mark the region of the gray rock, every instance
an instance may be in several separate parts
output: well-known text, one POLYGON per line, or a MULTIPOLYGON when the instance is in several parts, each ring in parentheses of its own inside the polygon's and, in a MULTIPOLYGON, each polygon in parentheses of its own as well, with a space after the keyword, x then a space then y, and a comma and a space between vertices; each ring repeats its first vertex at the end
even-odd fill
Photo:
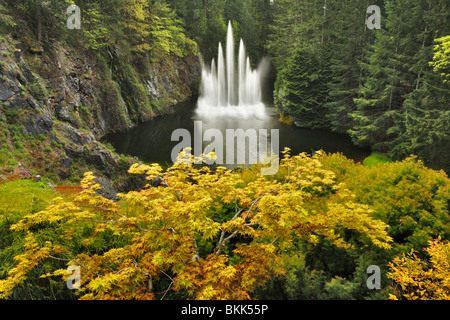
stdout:
POLYGON ((146 83, 147 89, 150 95, 152 95, 154 97, 159 97, 159 93, 157 89, 155 87, 151 81, 147 81, 146 83))
POLYGON ((74 143, 79 145, 83 145, 83 139, 80 133, 70 125, 66 125, 64 128, 65 133, 66 132, 68 139, 69 139, 74 143))
POLYGON ((90 157, 90 162, 96 165, 99 169, 104 170, 106 169, 107 165, 107 163, 105 155, 101 152, 94 154, 90 157))
POLYGON ((69 142, 71 143, 66 143, 65 147, 64 145, 64 150, 68 157, 73 158, 71 159, 76 159, 82 156, 84 151, 83 147, 80 145, 75 143, 69 142))
POLYGON ((13 107, 17 108, 21 110, 29 108, 30 106, 26 99, 23 96, 19 95, 15 95, 13 99, 10 102, 10 106, 13 107))
POLYGON ((61 160, 61 166, 66 169, 70 169, 71 165, 71 159, 67 157, 62 159, 61 160))
POLYGON ((105 177, 100 176, 96 178, 95 182, 99 184, 100 184, 101 188, 96 193, 108 199, 115 201, 119 201, 120 199, 117 195, 117 190, 115 186, 111 180, 105 177))
POLYGON ((16 86, 12 86, 10 85, 15 83, 14 82, 10 80, 5 81, 1 79, 0 80, 0 101, 5 101, 7 100, 19 92, 21 90, 16 86))
POLYGON ((58 175, 61 180, 66 180, 70 178, 70 173, 68 169, 60 168, 57 172, 58 175))
POLYGON ((43 108, 36 102, 36 101, 33 97, 29 97, 28 99, 27 97, 27 101, 29 105, 32 109, 39 110, 43 108))
POLYGON ((27 133, 33 135, 45 134, 53 129, 53 122, 49 117, 42 115, 36 115, 30 117, 24 127, 27 133))
POLYGON ((21 50, 19 49, 14 51, 14 55, 16 60, 16 63, 19 63, 20 61, 24 61, 23 60, 21 56, 21 50))
POLYGON ((55 107, 55 109, 57 118, 62 121, 71 121, 72 119, 72 115, 71 117, 69 106, 65 105, 66 106, 60 105, 59 105, 55 107))
POLYGON ((26 64, 21 55, 21 50, 18 50, 14 52, 16 63, 20 68, 22 72, 24 77, 20 77, 20 81, 24 86, 26 82, 34 83, 37 79, 31 71, 26 65, 26 64))
POLYGON ((89 134, 82 134, 82 138, 83 144, 88 144, 88 145, 94 142, 95 140, 94 136, 93 136, 89 134))

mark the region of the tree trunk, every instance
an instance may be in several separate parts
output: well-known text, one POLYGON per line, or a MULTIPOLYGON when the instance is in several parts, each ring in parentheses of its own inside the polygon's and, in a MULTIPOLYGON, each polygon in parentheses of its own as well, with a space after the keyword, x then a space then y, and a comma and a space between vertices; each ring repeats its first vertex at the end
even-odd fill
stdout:
POLYGON ((36 8, 37 29, 37 38, 39 46, 41 45, 42 35, 41 17, 41 13, 40 0, 36 0, 35 2, 36 8))
POLYGON ((326 20, 327 3, 327 0, 325 0, 324 3, 324 8, 323 6, 324 12, 324 20, 322 28, 321 43, 322 48, 324 44, 324 32, 326 20))

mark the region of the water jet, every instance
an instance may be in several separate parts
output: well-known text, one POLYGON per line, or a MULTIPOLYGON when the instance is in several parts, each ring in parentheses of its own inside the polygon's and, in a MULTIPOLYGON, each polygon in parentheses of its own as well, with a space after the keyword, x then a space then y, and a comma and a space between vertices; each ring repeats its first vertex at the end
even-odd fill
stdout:
POLYGON ((211 119, 212 118, 233 118, 246 119, 251 118, 266 119, 266 113, 265 106, 262 100, 261 84, 265 69, 262 63, 256 70, 252 70, 250 62, 250 58, 246 56, 244 41, 240 39, 237 67, 235 61, 234 37, 231 22, 229 22, 227 36, 225 57, 222 44, 219 43, 218 50, 217 65, 216 59, 212 59, 211 65, 209 66, 202 62, 202 71, 201 90, 197 105, 197 115, 201 118, 211 119))

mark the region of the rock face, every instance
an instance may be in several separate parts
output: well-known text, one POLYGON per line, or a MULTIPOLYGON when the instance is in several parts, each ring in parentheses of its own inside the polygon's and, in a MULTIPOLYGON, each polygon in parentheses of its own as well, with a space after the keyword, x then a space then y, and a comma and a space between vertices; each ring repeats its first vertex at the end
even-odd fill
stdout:
POLYGON ((53 122, 51 119, 46 116, 42 115, 34 115, 30 117, 29 116, 28 120, 24 126, 27 133, 33 135, 45 134, 52 130, 53 126, 53 122))
POLYGON ((5 101, 9 99, 19 92, 20 90, 16 87, 15 82, 8 79, 7 75, 3 74, 1 79, 0 80, 0 101, 4 102, 5 101))
MULTIPOLYGON (((57 159, 58 173, 61 179, 69 178, 76 162, 80 160, 104 173, 105 180, 118 166, 119 158, 104 147, 98 140, 104 135, 110 132, 125 130, 137 124, 138 121, 148 120, 170 109, 171 105, 189 98, 194 91, 193 86, 200 78, 201 72, 198 58, 175 59, 162 65, 149 62, 146 68, 140 70, 138 66, 121 69, 118 53, 113 52, 115 58, 103 67, 95 57, 88 57, 71 49, 61 47, 55 44, 52 50, 39 55, 31 55, 24 44, 22 50, 12 50, 11 39, 5 42, 0 42, 0 60, 4 62, 0 68, 0 121, 11 121, 11 115, 21 117, 19 123, 27 134, 35 136, 43 135, 54 141, 65 155, 57 159), (135 106, 132 102, 139 102, 141 97, 129 96, 139 94, 148 101, 146 108, 135 106)), ((16 42, 14 46, 20 48, 21 44, 16 42)))

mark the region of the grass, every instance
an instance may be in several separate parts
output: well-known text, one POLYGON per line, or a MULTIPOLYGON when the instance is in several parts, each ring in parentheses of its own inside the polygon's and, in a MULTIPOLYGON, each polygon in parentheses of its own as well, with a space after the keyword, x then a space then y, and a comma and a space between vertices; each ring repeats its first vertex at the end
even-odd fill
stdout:
POLYGON ((389 158, 382 154, 377 153, 373 153, 363 161, 364 166, 371 167, 375 165, 376 165, 387 163, 392 161, 389 158))
POLYGON ((0 222, 4 218, 8 219, 11 215, 17 218, 19 218, 24 215, 37 212, 45 209, 58 194, 53 189, 49 188, 42 182, 37 182, 33 180, 17 180, 0 182, 0 222))
MULTIPOLYGON (((0 279, 5 279, 9 271, 18 263, 13 259, 24 252, 24 242, 25 232, 14 232, 10 230, 11 225, 16 223, 21 220, 24 216, 36 213, 46 209, 49 205, 53 203, 53 199, 61 195, 45 185, 45 183, 32 180, 20 180, 14 180, 0 182, 0 279)), ((57 269, 63 267, 65 264, 58 264, 53 261, 46 261, 43 266, 38 266, 37 270, 33 270, 27 274, 27 280, 23 285, 19 285, 14 289, 14 293, 11 299, 35 299, 39 300, 48 299, 56 300, 60 295, 65 290, 65 283, 54 279, 45 280, 40 279, 40 274, 47 273, 43 270, 57 269)), ((51 237, 54 233, 54 229, 44 225, 34 230, 34 232, 47 235, 51 237)))

